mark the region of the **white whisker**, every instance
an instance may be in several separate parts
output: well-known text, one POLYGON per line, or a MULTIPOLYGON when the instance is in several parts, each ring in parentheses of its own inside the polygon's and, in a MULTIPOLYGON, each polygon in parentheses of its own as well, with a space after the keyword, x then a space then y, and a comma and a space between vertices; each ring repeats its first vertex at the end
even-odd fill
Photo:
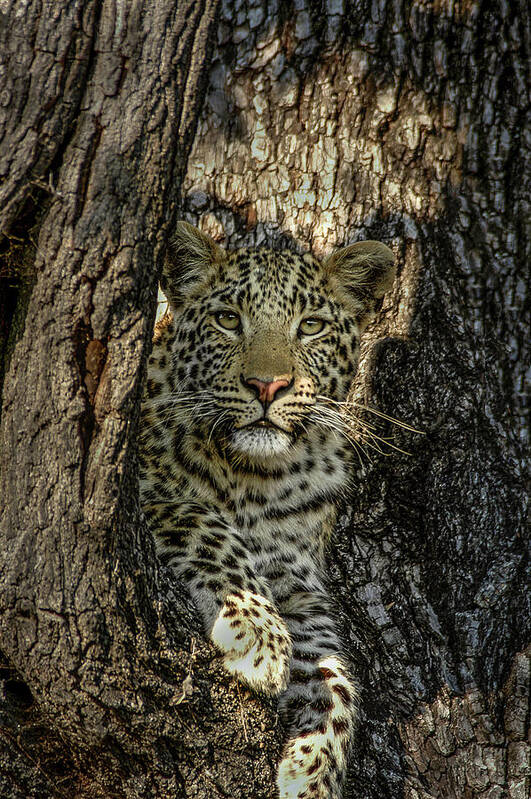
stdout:
MULTIPOLYGON (((410 454, 393 443, 390 439, 380 436, 375 432, 375 426, 368 423, 360 417, 360 415, 354 412, 347 402, 340 402, 319 394, 314 409, 314 419, 327 428, 334 429, 339 432, 358 450, 368 456, 367 447, 385 456, 391 454, 380 447, 379 442, 389 448, 404 454, 410 454), (322 403, 323 399, 325 403, 330 403, 333 407, 322 403)), ((407 429, 413 429, 409 425, 407 429)))
POLYGON ((424 436, 425 432, 416 428, 409 424, 390 415, 364 404, 352 400, 341 402, 322 395, 317 395, 316 399, 339 406, 346 414, 358 419, 358 415, 353 412, 355 407, 373 414, 407 430, 424 436))
POLYGON ((207 445, 210 444, 214 431, 219 424, 230 414, 230 410, 225 410, 214 422, 210 430, 207 442, 207 445))

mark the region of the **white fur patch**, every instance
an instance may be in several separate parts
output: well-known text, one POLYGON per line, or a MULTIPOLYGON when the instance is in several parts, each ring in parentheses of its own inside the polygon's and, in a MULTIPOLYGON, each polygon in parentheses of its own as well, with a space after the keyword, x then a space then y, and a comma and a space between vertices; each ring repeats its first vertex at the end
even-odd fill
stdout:
POLYGON ((289 677, 289 669, 292 647, 288 631, 285 624, 269 601, 261 596, 245 590, 228 596, 214 624, 211 634, 212 640, 224 654, 224 664, 227 671, 257 690, 263 691, 269 695, 277 695, 286 688, 289 677))
POLYGON ((286 453, 290 447, 292 440, 288 434, 280 430, 272 428, 263 428, 249 427, 234 431, 231 441, 231 447, 235 452, 243 454, 251 458, 260 458, 277 456, 286 453))

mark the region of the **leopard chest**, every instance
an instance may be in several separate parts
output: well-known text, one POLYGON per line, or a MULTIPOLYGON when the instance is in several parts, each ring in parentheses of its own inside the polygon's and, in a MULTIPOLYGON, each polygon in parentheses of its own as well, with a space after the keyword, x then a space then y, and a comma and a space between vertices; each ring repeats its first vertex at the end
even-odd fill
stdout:
POLYGON ((281 603, 283 598, 301 591, 321 591, 324 559, 325 533, 332 510, 330 506, 323 505, 318 511, 298 513, 294 511, 268 518, 267 514, 257 519, 254 514, 247 516, 244 510, 238 517, 236 526, 246 546, 254 571, 267 580, 276 602, 281 603))
POLYGON ((297 468, 267 477, 248 476, 231 481, 224 504, 232 525, 241 537, 249 554, 255 571, 269 580, 275 595, 293 592, 298 584, 298 590, 320 590, 326 538, 334 518, 337 484, 316 467, 313 475, 297 468))

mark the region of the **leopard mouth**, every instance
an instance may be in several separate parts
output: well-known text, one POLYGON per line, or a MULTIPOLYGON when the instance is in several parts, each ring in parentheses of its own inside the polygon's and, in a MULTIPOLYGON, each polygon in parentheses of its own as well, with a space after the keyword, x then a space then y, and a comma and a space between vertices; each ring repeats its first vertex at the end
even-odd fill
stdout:
POLYGON ((290 432, 278 425, 269 419, 263 418, 250 423, 239 429, 251 430, 254 429, 262 429, 283 432, 281 433, 288 434, 290 432))

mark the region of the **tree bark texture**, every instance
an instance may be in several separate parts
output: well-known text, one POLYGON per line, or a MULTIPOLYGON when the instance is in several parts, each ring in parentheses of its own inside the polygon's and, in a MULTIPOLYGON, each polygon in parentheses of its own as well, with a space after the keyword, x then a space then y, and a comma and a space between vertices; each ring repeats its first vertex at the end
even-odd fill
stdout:
POLYGON ((242 796, 240 785, 251 780, 257 797, 269 796, 279 747, 272 709, 238 689, 221 670, 215 651, 202 641, 195 615, 172 577, 157 567, 152 542, 139 511, 134 452, 141 384, 154 316, 157 270, 168 229, 175 219, 179 192, 201 100, 209 37, 216 11, 216 0, 169 2, 16 2, 0 4, 3 67, 0 73, 2 209, 5 256, 14 241, 31 267, 24 300, 16 311, 3 390, 0 567, 0 796, 4 799, 56 797, 109 797, 242 796), (20 231, 26 226, 26 241, 20 244, 20 231))
MULTIPOLYGON (((524 407, 525 342, 530 321, 526 314, 526 230, 529 164, 526 90, 530 18, 521 2, 347 2, 224 0, 207 95, 185 182, 186 218, 230 245, 280 243, 321 253, 361 238, 378 238, 394 247, 399 263, 399 277, 380 324, 370 331, 352 399, 412 424, 422 435, 385 423, 376 431, 408 454, 366 437, 354 490, 330 550, 330 573, 343 620, 346 645, 362 685, 362 720, 345 799, 470 799, 526 799, 530 789, 529 708, 529 570, 523 482, 526 466, 524 407)), ((379 418, 367 413, 361 419, 373 425, 379 418)))
MULTIPOLYGON (((213 56, 207 93, 184 184, 185 217, 230 245, 273 243, 322 252, 360 238, 380 238, 395 247, 400 268, 393 296, 386 299, 381 322, 369 332, 352 399, 408 422, 423 435, 385 423, 375 431, 409 454, 369 440, 356 475, 355 488, 330 547, 330 575, 348 652, 362 689, 361 722, 344 799, 527 799, 529 788, 529 603, 523 499, 524 445, 523 407, 525 231, 527 9, 522 2, 245 1, 221 4, 215 47, 206 45, 215 2, 18 2, 0 2, 1 52, 9 54, 9 66, 0 73, 0 212, 9 255, 19 244, 29 272, 23 301, 17 311, 3 393, 0 570, 0 797, 271 797, 281 737, 273 710, 226 679, 177 585, 157 564, 137 506, 133 445, 145 352, 150 333, 157 264, 179 203, 179 189, 199 107, 204 50, 213 56)), ((364 425, 379 420, 364 413, 364 425)))

